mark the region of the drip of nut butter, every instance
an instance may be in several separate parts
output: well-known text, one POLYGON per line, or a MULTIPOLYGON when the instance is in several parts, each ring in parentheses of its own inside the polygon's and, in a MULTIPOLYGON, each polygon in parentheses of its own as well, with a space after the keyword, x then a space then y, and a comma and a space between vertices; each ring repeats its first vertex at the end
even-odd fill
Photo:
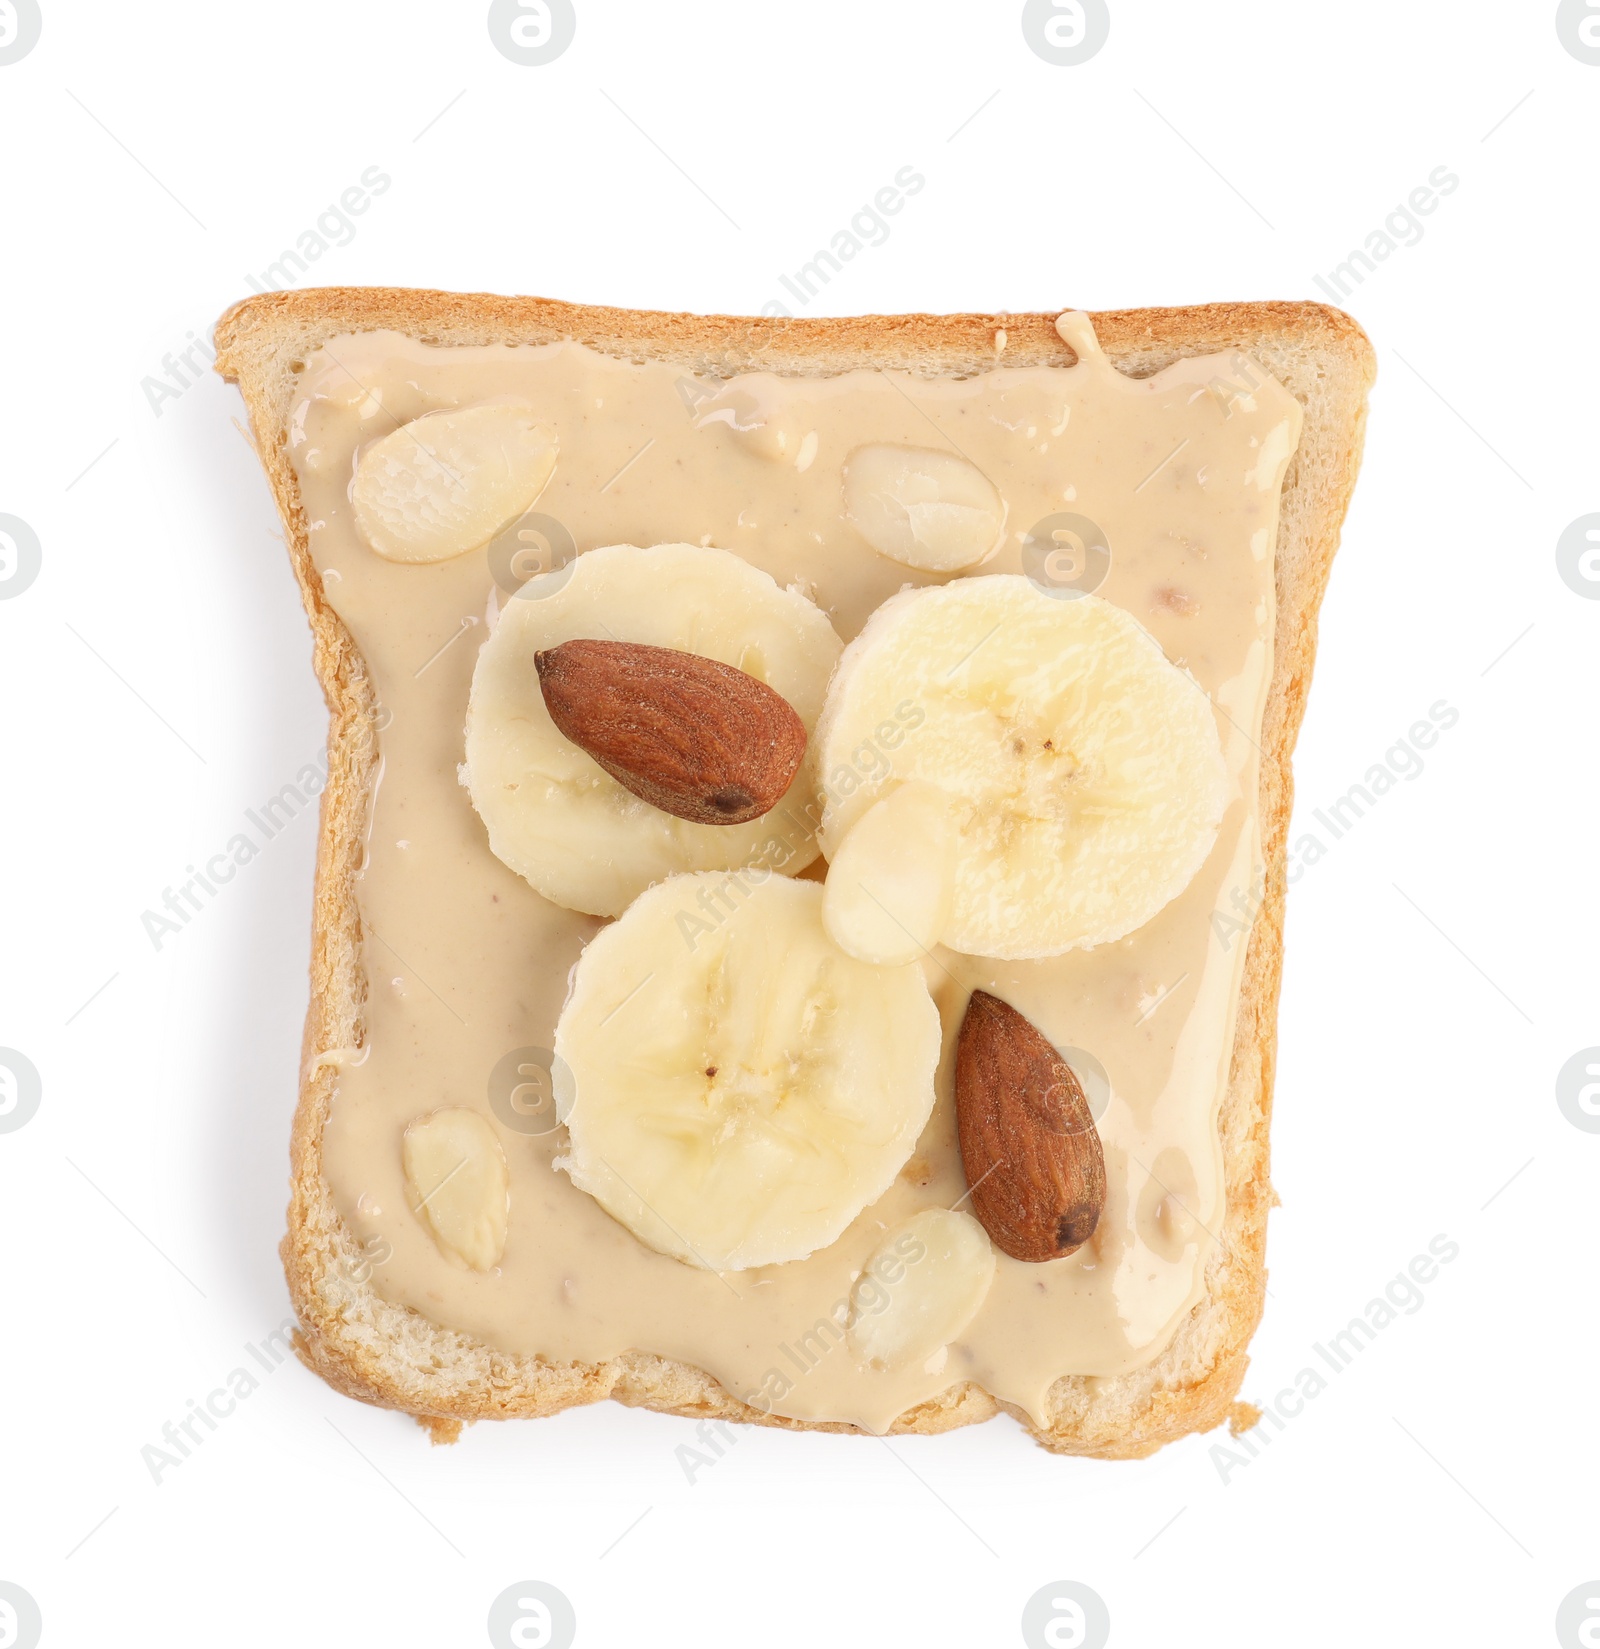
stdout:
MULTIPOLYGON (((778 1414, 885 1429, 905 1409, 967 1379, 1047 1424, 1049 1387, 1062 1375, 1115 1376, 1154 1360, 1204 1292, 1203 1270, 1224 1210, 1217 1114, 1228 1077, 1249 918, 1259 894, 1257 743, 1271 668, 1279 488, 1301 430, 1298 403, 1242 355, 1189 359, 1138 382, 1112 368, 1081 313, 1056 323, 1077 364, 996 367, 960 380, 861 370, 826 378, 754 374, 722 384, 665 364, 616 360, 580 345, 439 347, 383 330, 338 338, 306 360, 290 443, 326 597, 354 636, 381 702, 382 779, 372 799, 367 859, 356 886, 369 986, 362 1051, 324 1054, 338 1074, 322 1159, 338 1210, 358 1241, 389 1257, 371 1273, 381 1295, 504 1351, 586 1362, 641 1348, 706 1369, 737 1397, 778 1414), (1073 581, 1128 609, 1213 698, 1234 791, 1213 852, 1190 886, 1143 928, 1110 945, 1049 960, 1003 963, 937 951, 925 969, 946 1033, 932 1118, 898 1181, 830 1246, 803 1260, 719 1277, 648 1250, 551 1165, 561 1146, 548 1053, 572 966, 599 921, 549 904, 493 856, 456 770, 479 629, 525 576, 599 544, 716 544, 812 595, 847 641, 897 589, 961 574, 915 570, 878 552, 846 513, 844 475, 852 451, 944 451, 975 469, 1000 495, 1004 531, 980 570, 1073 581), (951 1088, 952 1048, 970 990, 1000 995, 1041 1028, 1085 1081, 1103 1142, 1108 1196, 1094 1237, 1066 1259, 1028 1264, 999 1253, 982 1303, 944 1345, 895 1358, 855 1322, 881 1252, 924 1211, 965 1204, 951 1088), (358 455, 413 419, 510 397, 529 405, 560 448, 553 473, 530 511, 488 545, 430 563, 398 563, 374 553, 357 529, 349 486, 358 455), (460 1109, 482 1117, 504 1153, 506 1226, 441 1249, 408 1179, 402 1140, 415 1119, 460 1109)), ((969 489, 983 532, 1000 519, 984 492, 969 489)))

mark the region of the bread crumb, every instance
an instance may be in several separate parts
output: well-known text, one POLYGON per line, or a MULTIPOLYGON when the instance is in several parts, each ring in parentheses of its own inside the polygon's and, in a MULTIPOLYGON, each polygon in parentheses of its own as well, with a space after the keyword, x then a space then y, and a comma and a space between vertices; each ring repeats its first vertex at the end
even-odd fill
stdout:
POLYGON ((918 1188, 928 1186, 933 1176, 931 1164, 925 1156, 918 1155, 908 1159, 899 1176, 918 1188))
POLYGON ((458 1419, 420 1415, 415 1417, 419 1425, 429 1433, 430 1443, 434 1446, 453 1444, 459 1440, 463 1427, 463 1422, 458 1419))
POLYGON ((1253 1404, 1243 1401, 1236 1401, 1230 1405, 1228 1412, 1228 1423, 1231 1436, 1237 1437, 1258 1425, 1262 1417, 1261 1410, 1253 1404))

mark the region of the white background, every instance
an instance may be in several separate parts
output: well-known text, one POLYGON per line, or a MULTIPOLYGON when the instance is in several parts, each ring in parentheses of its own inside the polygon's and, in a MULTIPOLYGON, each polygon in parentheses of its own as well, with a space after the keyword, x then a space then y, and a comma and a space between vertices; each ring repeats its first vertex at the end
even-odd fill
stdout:
POLYGON ((1110 43, 1082 67, 1048 66, 1024 42, 1017 4, 644 5, 580 0, 575 44, 547 67, 517 67, 494 49, 480 4, 123 5, 45 0, 41 42, 0 77, 0 506, 39 535, 43 570, 0 614, 4 727, 0 1039, 38 1066, 42 1107, 0 1142, 0 1575, 38 1601, 46 1644, 483 1643, 490 1601, 525 1578, 558 1585, 576 1608, 579 1643, 1020 1644, 1023 1603, 1050 1581, 1079 1580, 1107 1601, 1114 1645, 1553 1643, 1559 1600, 1600 1573, 1595 1384, 1600 1138, 1562 1116, 1555 1074, 1600 1035, 1593 942, 1597 605, 1557 577, 1557 536, 1600 503, 1595 316, 1600 72, 1562 49, 1552 4, 1113 0, 1110 43), (750 1429, 691 1485, 675 1455, 691 1423, 605 1404, 547 1421, 472 1427, 455 1449, 432 1449, 411 1421, 341 1399, 291 1360, 157 1484, 140 1450, 237 1367, 288 1311, 278 1260, 306 969, 314 826, 303 817, 159 953, 139 917, 321 749, 326 727, 301 609, 233 389, 210 377, 153 411, 142 386, 372 165, 393 185, 301 282, 409 284, 704 311, 753 311, 906 164, 928 184, 805 312, 1064 308, 1304 297, 1441 165, 1460 185, 1348 299, 1381 357, 1365 463, 1323 615, 1317 677, 1299 750, 1297 838, 1441 699, 1460 721, 1291 891, 1277 1089, 1269 1300, 1242 1395, 1270 1399, 1438 1233, 1460 1245, 1423 1297, 1248 1463, 1223 1471, 1223 1431, 1130 1465, 1050 1457, 1006 1419, 941 1438, 882 1441, 750 1429))

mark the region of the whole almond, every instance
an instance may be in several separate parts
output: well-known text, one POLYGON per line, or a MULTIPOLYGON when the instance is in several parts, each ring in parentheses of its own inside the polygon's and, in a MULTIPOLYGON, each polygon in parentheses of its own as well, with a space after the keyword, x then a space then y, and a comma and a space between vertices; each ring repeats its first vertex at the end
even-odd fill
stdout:
POLYGON ((557 728, 629 791, 669 814, 701 824, 743 824, 769 811, 785 794, 803 757, 808 734, 797 712, 779 693, 735 667, 688 652, 635 643, 583 639, 569 641, 534 655, 544 701, 557 728))
POLYGON ((972 994, 957 1040, 955 1090, 959 1142, 973 1211, 999 1249, 1019 1261, 1042 1262, 1070 1255, 1093 1234, 1105 1203, 1106 1185, 1102 1145, 1079 1080, 1044 1035, 1022 1013, 981 989, 972 994))

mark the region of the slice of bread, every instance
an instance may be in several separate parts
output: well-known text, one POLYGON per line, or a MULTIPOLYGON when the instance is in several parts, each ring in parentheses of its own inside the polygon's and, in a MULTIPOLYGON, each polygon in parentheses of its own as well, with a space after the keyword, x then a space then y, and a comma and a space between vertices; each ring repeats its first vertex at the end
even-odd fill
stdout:
MULTIPOLYGON (((336 288, 272 293, 240 302, 216 325, 217 371, 239 385, 280 511, 314 638, 314 664, 330 708, 329 776, 322 803, 313 918, 310 1003, 292 1148, 292 1194, 282 1254, 301 1331, 296 1345, 303 1362, 344 1394, 416 1415, 438 1441, 453 1440, 464 1420, 543 1415, 606 1397, 657 1410, 802 1429, 855 1430, 773 1416, 740 1403, 702 1369, 638 1350, 595 1364, 559 1364, 500 1351, 380 1297, 334 1204, 320 1158, 337 1073, 321 1055, 361 1044, 365 989, 355 885, 378 756, 374 695, 361 653, 325 598, 308 550, 307 519, 288 454, 287 427, 301 364, 325 340, 350 332, 390 328, 441 346, 573 340, 625 359, 665 360, 710 375, 744 369, 822 375, 871 366, 934 375, 969 374, 995 365, 995 330, 1006 329, 1005 365, 1071 365, 1050 313, 752 320, 597 308, 540 299, 391 289, 336 288)), ((1357 470, 1375 358, 1363 332, 1348 316, 1320 304, 1272 302, 1093 313, 1091 322, 1110 361, 1133 377, 1149 376, 1180 357, 1242 351, 1278 379, 1304 406, 1304 435, 1284 481, 1276 564, 1277 646, 1263 729, 1260 808, 1266 891, 1250 932, 1229 1084, 1219 1121, 1226 1173, 1226 1220, 1206 1271, 1206 1294, 1154 1362, 1116 1378, 1064 1376, 1052 1387, 1047 1430, 1010 1410, 1050 1450, 1109 1458, 1143 1457, 1174 1438, 1219 1424, 1239 1389, 1264 1296, 1268 1153, 1291 789, 1290 756, 1302 718, 1315 650, 1318 609, 1357 470)), ((991 1417, 1003 1405, 973 1383, 962 1383, 899 1416, 894 1432, 936 1432, 991 1417)))

